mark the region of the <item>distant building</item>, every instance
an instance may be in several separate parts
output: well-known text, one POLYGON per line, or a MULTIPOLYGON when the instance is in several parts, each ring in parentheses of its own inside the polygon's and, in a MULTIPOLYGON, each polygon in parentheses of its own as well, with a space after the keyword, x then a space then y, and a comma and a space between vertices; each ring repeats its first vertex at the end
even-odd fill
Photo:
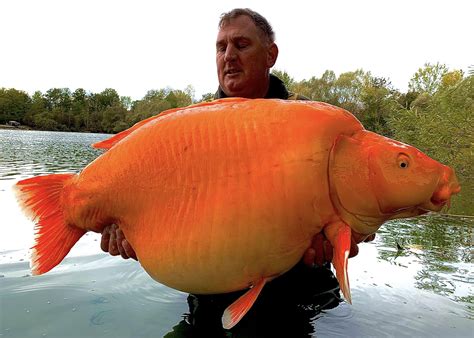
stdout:
POLYGON ((20 125, 20 123, 16 121, 10 120, 12 121, 8 121, 7 124, 8 126, 19 127, 20 125))

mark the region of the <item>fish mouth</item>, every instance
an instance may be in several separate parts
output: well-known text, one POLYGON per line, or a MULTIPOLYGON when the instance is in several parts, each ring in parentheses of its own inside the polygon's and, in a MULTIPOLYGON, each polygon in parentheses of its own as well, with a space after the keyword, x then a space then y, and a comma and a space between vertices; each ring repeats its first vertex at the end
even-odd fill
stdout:
POLYGON ((449 182, 441 185, 434 191, 429 200, 425 201, 425 202, 410 208, 402 209, 393 212, 391 218, 410 217, 414 217, 425 214, 431 212, 439 212, 445 208, 449 210, 452 195, 459 193, 461 189, 457 182, 449 182))
POLYGON ((419 205, 419 209, 426 212, 433 211, 438 212, 442 210, 446 206, 449 210, 450 206, 451 197, 454 195, 459 193, 461 189, 460 185, 456 182, 451 182, 443 184, 437 188, 437 189, 432 195, 429 201, 428 201, 420 206, 419 205))
POLYGON ((450 205, 450 199, 437 200, 436 198, 432 197, 430 200, 424 203, 417 208, 425 212, 429 212, 431 211, 438 212, 442 210, 446 205, 450 205))

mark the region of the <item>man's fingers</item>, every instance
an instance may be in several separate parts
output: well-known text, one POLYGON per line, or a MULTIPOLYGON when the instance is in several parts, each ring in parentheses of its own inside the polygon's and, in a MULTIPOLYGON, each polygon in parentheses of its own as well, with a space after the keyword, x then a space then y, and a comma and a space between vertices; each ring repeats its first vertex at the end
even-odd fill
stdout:
POLYGON ((125 238, 122 242, 122 246, 127 256, 132 259, 137 260, 137 257, 135 252, 131 246, 125 238))
POLYGON ((353 237, 351 240, 351 246, 350 250, 349 257, 353 257, 357 255, 359 250, 356 242, 353 237))
POLYGON ((125 237, 121 229, 119 228, 117 228, 116 233, 116 244, 119 252, 122 257, 122 258, 126 259, 131 258, 127 255, 126 251, 123 246, 123 242, 125 241, 125 237))
POLYGON ((318 266, 322 266, 325 262, 326 261, 325 256, 324 243, 323 245, 324 239, 324 235, 321 233, 319 233, 313 237, 312 243, 312 247, 315 252, 314 260, 314 264, 318 266))
POLYGON ((375 233, 370 235, 363 241, 365 242, 369 242, 374 240, 376 235, 375 234, 375 233))
POLYGON ((113 256, 119 255, 120 253, 118 249, 117 244, 116 227, 115 229, 113 224, 111 227, 110 234, 110 238, 109 243, 108 252, 113 256))
POLYGON ((131 258, 137 260, 136 253, 126 239, 124 234, 120 228, 117 225, 114 224, 107 226, 102 230, 101 244, 101 249, 106 252, 113 256, 121 255, 125 259, 131 258))
POLYGON ((333 256, 333 248, 330 242, 326 239, 325 239, 323 243, 324 253, 324 262, 332 262, 333 256))
POLYGON ((307 249, 303 257, 303 263, 308 266, 312 267, 314 263, 315 265, 315 257, 316 253, 314 249, 311 247, 308 249, 307 249))
POLYGON ((106 226, 102 231, 101 243, 100 244, 101 248, 104 252, 108 252, 110 239, 110 226, 106 226))

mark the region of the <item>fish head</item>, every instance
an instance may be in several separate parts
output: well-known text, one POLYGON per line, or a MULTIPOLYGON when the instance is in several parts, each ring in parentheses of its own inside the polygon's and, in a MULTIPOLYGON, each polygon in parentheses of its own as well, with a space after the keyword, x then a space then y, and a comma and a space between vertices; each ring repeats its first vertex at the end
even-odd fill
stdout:
POLYGON ((366 235, 374 233, 382 223, 389 219, 402 218, 417 216, 430 211, 440 211, 444 206, 449 205, 451 196, 460 192, 460 186, 453 169, 434 160, 414 147, 365 130, 361 130, 350 136, 340 136, 333 147, 329 169, 329 176, 331 191, 331 199, 342 219, 352 226, 356 232, 366 235))

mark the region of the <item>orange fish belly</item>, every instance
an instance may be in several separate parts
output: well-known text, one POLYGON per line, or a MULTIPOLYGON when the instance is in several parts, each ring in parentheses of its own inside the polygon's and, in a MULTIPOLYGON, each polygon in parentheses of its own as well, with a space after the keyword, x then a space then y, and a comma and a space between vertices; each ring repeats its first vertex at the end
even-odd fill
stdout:
POLYGON ((153 120, 136 130, 84 169, 82 173, 65 188, 64 198, 70 207, 65 213, 68 223, 87 230, 100 231, 102 227, 113 222, 118 224, 136 252, 141 265, 157 281, 179 290, 200 294, 228 292, 245 288, 259 278, 280 275, 297 263, 310 245, 312 237, 333 217, 334 211, 329 197, 327 172, 329 152, 338 134, 351 132, 362 128, 359 122, 342 110, 319 103, 292 103, 276 100, 235 100, 185 109, 153 120))

